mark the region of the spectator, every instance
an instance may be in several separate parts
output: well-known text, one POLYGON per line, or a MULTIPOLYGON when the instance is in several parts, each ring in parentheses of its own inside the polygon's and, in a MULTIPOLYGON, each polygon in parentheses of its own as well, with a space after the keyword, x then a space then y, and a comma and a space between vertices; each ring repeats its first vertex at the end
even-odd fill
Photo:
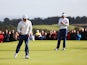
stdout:
POLYGON ((15 41, 15 31, 13 29, 11 32, 10 39, 11 41, 15 41))
POLYGON ((39 30, 37 30, 35 36, 36 41, 37 40, 41 40, 41 32, 40 34, 39 30))
POLYGON ((70 32, 68 30, 67 39, 68 40, 70 40, 70 32))
POLYGON ((42 29, 41 34, 41 40, 44 40, 45 38, 45 33, 42 29))
POLYGON ((47 32, 45 32, 44 35, 44 40, 47 40, 47 32))
POLYGON ((84 28, 81 28, 80 31, 81 36, 82 34, 81 40, 85 40, 85 32, 84 28))
POLYGON ((49 40, 49 38, 50 32, 47 32, 46 39, 49 40))
POLYGON ((52 40, 56 40, 57 38, 57 34, 55 30, 54 30, 52 34, 52 40))
POLYGON ((50 31, 49 36, 49 40, 52 40, 52 37, 53 31, 50 31))
POLYGON ((84 36, 85 40, 87 40, 87 28, 85 28, 85 29, 84 33, 85 31, 84 36))
POLYGON ((10 37, 9 32, 6 28, 4 36, 4 42, 9 42, 10 41, 10 37))
POLYGON ((76 30, 72 30, 70 33, 70 40, 76 40, 76 30))
POLYGON ((76 40, 80 40, 81 38, 81 33, 80 35, 79 31, 77 31, 76 36, 76 40))
POLYGON ((2 31, 0 31, 0 42, 3 42, 4 40, 4 33, 3 35, 2 31))
POLYGON ((13 41, 11 39, 11 32, 10 30, 8 34, 9 39, 8 43, 9 42, 13 41))

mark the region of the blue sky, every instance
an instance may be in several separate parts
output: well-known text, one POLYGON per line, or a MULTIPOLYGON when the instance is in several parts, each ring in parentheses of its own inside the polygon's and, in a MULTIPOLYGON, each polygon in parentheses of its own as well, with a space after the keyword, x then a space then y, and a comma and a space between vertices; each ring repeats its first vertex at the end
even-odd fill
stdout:
POLYGON ((43 17, 41 18, 48 17, 57 16, 61 16, 61 13, 64 12, 68 15, 66 16, 87 16, 87 0, 0 0, 0 17, 3 16, 7 17, 10 16, 16 16, 14 17, 23 16, 21 15, 26 14, 30 17, 43 17))

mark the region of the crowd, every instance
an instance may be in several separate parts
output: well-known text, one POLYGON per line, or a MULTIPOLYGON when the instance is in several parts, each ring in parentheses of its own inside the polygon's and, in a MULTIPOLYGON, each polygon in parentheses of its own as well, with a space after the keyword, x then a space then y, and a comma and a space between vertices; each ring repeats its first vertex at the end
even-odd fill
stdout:
MULTIPOLYGON (((87 40, 87 28, 82 28, 78 30, 73 29, 75 30, 68 31, 67 38, 67 40, 87 40)), ((46 32, 42 30, 42 31, 37 30, 35 34, 35 36, 34 34, 36 41, 37 39, 40 40, 56 40, 58 37, 58 31, 53 30, 53 31, 46 32)))
POLYGON ((0 42, 9 42, 18 40, 18 36, 19 36, 18 32, 13 31, 15 30, 9 31, 7 28, 4 32, 0 30, 0 42))
POLYGON ((87 28, 82 28, 78 30, 72 30, 68 32, 67 39, 70 40, 87 40, 87 28))
POLYGON ((42 30, 42 31, 37 30, 35 34, 34 33, 35 39, 36 40, 56 40, 57 38, 57 32, 55 30, 53 31, 46 32, 42 30))
MULTIPOLYGON (((39 31, 41 30, 36 30, 36 32, 33 32, 35 33, 31 36, 30 37, 31 40, 57 40, 58 36, 58 31, 53 30, 52 32, 52 30, 48 32, 46 32, 43 30, 39 31)), ((67 39, 70 40, 87 40, 87 28, 81 28, 83 29, 75 30, 76 29, 69 31, 68 30, 67 39)), ((0 42, 8 42, 15 41, 19 39, 19 35, 18 32, 14 31, 15 30, 10 31, 6 29, 4 32, 0 30, 0 42)))

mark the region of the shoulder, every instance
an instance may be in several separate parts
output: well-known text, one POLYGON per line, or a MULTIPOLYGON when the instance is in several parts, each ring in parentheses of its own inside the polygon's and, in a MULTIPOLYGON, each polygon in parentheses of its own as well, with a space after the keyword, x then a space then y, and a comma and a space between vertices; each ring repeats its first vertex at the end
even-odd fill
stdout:
POLYGON ((64 18, 65 21, 69 22, 69 19, 68 18, 64 18))
POLYGON ((29 19, 28 22, 31 22, 29 19))
POLYGON ((59 20, 63 19, 64 18, 59 18, 59 20))
POLYGON ((63 18, 59 18, 59 21, 63 20, 63 18))
POLYGON ((26 23, 31 24, 31 21, 29 20, 26 21, 28 22, 26 23))
POLYGON ((70 19, 66 18, 64 19, 68 20, 70 19))
POLYGON ((24 22, 22 21, 21 21, 17 24, 20 25, 24 22))

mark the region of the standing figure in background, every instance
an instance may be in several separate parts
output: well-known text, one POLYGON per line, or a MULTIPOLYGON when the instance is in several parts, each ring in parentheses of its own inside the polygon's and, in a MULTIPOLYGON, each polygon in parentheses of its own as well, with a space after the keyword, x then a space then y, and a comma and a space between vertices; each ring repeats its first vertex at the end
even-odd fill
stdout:
POLYGON ((4 34, 0 29, 0 43, 4 41, 4 34))
POLYGON ((10 30, 6 29, 4 35, 4 42, 9 42, 10 40, 10 36, 9 31, 10 30))
POLYGON ((76 40, 81 40, 81 33, 80 35, 79 31, 77 31, 76 36, 76 40))
POLYGON ((62 13, 62 16, 59 20, 58 25, 60 30, 59 31, 58 37, 58 41, 56 49, 56 52, 58 50, 60 46, 61 40, 63 40, 63 50, 65 50, 66 46, 66 41, 68 29, 69 23, 69 19, 67 18, 66 17, 64 13, 62 13))
POLYGON ((11 37, 10 41, 15 41, 15 30, 12 30, 11 32, 10 39, 11 37))

